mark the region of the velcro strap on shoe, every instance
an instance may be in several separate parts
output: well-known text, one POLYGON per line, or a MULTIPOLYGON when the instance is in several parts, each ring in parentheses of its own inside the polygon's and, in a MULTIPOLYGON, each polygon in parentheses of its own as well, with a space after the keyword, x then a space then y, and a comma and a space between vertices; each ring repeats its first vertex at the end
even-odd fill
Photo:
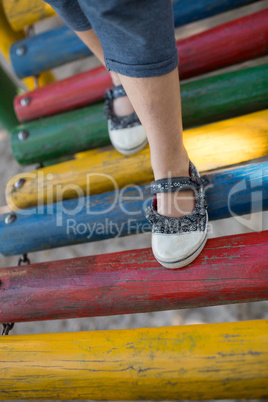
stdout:
POLYGON ((196 182, 197 186, 200 187, 206 188, 210 183, 211 182, 208 176, 206 175, 204 175, 200 177, 196 176, 192 176, 191 179, 191 180, 196 182))
POLYGON ((107 90, 105 94, 105 98, 108 99, 112 100, 120 97, 127 96, 127 95, 122 85, 121 84, 116 86, 115 86, 112 88, 107 90))
POLYGON ((206 187, 210 182, 209 178, 205 175, 200 177, 192 175, 191 177, 176 177, 160 179, 152 182, 150 187, 152 194, 166 192, 172 192, 184 190, 191 190, 198 189, 201 187, 206 187))

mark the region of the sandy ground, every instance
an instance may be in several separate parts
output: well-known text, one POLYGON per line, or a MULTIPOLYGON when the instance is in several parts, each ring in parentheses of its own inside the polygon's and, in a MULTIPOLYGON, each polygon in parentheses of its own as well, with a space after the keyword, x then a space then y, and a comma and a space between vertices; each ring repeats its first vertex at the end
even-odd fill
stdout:
MULTIPOLYGON (((92 330, 115 329, 176 325, 211 323, 268 318, 268 302, 250 303, 180 310, 161 312, 103 317, 48 321, 30 323, 16 323, 10 335, 24 334, 66 332, 92 330)), ((150 247, 151 237, 149 233, 138 235, 68 247, 34 253, 29 256, 33 263, 47 261, 120 251, 129 249, 150 247)), ((32 170, 36 166, 21 167, 14 159, 11 152, 8 133, 0 128, 0 170, 1 174, 0 201, 0 213, 7 212, 5 197, 4 193, 6 184, 11 176, 20 172, 32 170)), ((197 33, 214 26, 268 7, 268 1, 264 0, 254 4, 176 29, 176 38, 182 38, 197 33)), ((244 225, 231 218, 212 223, 212 231, 208 237, 215 237, 251 231, 246 224, 246 220, 250 217, 246 215, 244 225)), ((59 80, 100 64, 93 56, 82 61, 74 62, 62 67, 53 70, 59 80)), ((268 229, 268 213, 255 214, 254 226, 251 230, 263 230, 268 229)), ((40 32, 61 23, 59 18, 52 18, 36 25, 36 31, 40 32)), ((0 267, 15 266, 19 257, 0 257, 0 267)), ((244 63, 242 67, 267 63, 267 57, 244 63)), ((229 68, 228 71, 241 67, 241 65, 229 68)))

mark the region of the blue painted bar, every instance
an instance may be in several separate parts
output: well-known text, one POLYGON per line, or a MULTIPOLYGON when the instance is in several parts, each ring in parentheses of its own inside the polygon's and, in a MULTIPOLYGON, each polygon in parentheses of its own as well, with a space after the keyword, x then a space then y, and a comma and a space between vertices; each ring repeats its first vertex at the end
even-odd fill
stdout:
POLYGON ((69 27, 63 25, 37 35, 15 42, 10 48, 10 56, 12 65, 16 75, 20 78, 37 75, 44 71, 46 71, 63 64, 84 58, 93 54, 69 27))
POLYGON ((226 0, 222 1, 214 0, 179 0, 173 2, 174 23, 175 27, 181 26, 219 14, 236 8, 250 4, 256 2, 256 0, 226 0))
MULTIPOLYGON (((14 255, 69 245, 89 242, 151 231, 151 227, 144 215, 144 209, 151 201, 151 196, 148 185, 138 187, 134 185, 116 192, 109 192, 89 197, 83 197, 52 204, 24 210, 16 214, 16 220, 12 223, 6 225, 5 220, 8 214, 0 215, 0 252, 4 255, 14 255)), ((218 170, 209 174, 212 186, 207 189, 208 211, 210 220, 222 219, 232 216, 232 214, 239 215, 268 209, 268 161, 261 161, 257 163, 239 164, 231 168, 218 170)))
MULTIPOLYGON (((86 57, 92 54, 84 44, 68 27, 64 25, 51 30, 17 42, 12 45, 10 49, 10 55, 13 68, 19 78, 37 75, 44 71, 48 70, 72 61, 86 57)), ((196 1, 180 0, 173 3, 174 15, 174 21, 176 27, 190 23, 232 9, 255 2, 257 0, 203 0, 196 1)))

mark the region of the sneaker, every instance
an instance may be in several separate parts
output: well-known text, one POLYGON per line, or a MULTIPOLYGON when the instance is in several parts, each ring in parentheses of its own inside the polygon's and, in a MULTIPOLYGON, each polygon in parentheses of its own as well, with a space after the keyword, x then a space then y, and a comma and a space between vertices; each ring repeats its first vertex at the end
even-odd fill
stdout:
POLYGON ((207 176, 200 176, 198 170, 190 160, 189 165, 189 171, 190 177, 176 177, 160 179, 151 183, 151 193, 155 195, 151 205, 146 208, 145 215, 148 220, 152 225, 152 247, 153 253, 157 261, 163 266, 171 269, 184 267, 193 261, 201 252, 207 240, 207 229, 208 219, 206 198, 204 190, 210 182, 207 176), (195 191, 196 203, 192 212, 181 217, 168 217, 158 214, 156 193, 163 192, 172 192, 182 190, 191 190, 195 191))
POLYGON ((116 150, 122 154, 125 155, 135 154, 144 148, 147 144, 148 140, 144 129, 136 113, 136 112, 126 116, 116 116, 113 111, 113 100, 119 97, 126 96, 126 93, 122 85, 118 85, 106 91, 105 98, 105 103, 104 108, 105 112, 108 122, 108 128, 110 140, 116 150))

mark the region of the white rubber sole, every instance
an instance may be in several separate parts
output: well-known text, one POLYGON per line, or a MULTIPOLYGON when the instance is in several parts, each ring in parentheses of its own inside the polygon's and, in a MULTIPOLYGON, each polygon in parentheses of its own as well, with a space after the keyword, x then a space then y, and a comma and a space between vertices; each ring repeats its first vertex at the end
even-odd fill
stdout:
POLYGON ((148 141, 146 134, 142 125, 137 125, 132 127, 114 130, 111 130, 111 123, 108 119, 108 129, 110 140, 115 149, 120 153, 124 155, 130 155, 135 154, 143 149, 147 145, 148 141))
POLYGON ((192 262, 196 259, 203 249, 206 243, 207 239, 207 231, 204 232, 204 237, 201 243, 195 251, 191 253, 188 257, 183 258, 173 262, 167 262, 160 259, 158 259, 155 255, 156 260, 163 266, 166 268, 171 269, 181 268, 186 266, 192 262))
POLYGON ((148 142, 148 141, 147 137, 146 140, 136 147, 129 149, 120 148, 112 143, 112 144, 116 150, 120 153, 124 155, 130 155, 135 154, 144 149, 148 142))

